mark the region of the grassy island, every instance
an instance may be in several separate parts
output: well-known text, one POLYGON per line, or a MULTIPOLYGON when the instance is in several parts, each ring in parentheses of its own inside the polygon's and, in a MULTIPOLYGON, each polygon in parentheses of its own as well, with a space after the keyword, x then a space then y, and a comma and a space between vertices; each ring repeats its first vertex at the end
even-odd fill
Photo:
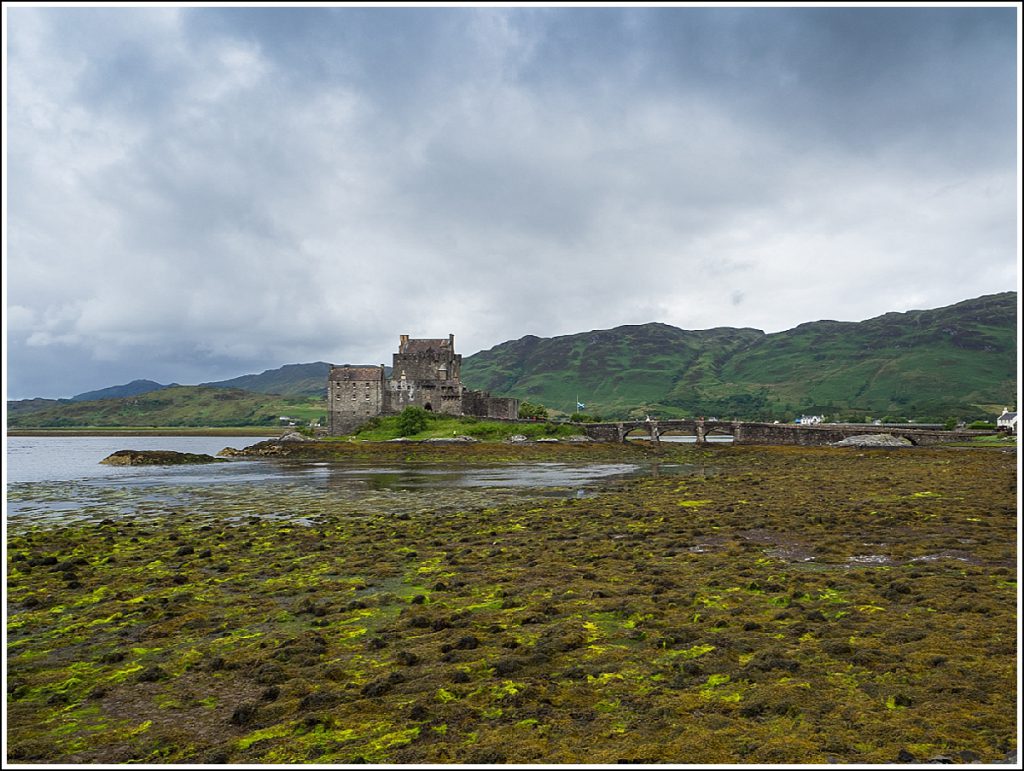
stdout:
POLYGON ((497 496, 485 490, 460 497, 446 490, 353 499, 331 489, 263 488, 243 494, 217 489, 197 506, 164 505, 120 517, 97 511, 81 522, 8 522, 8 759, 13 762, 114 763, 887 763, 934 757, 1000 762, 1016 747, 1016 457, 1003 449, 922 449, 894 450, 549 444, 436 445, 337 441, 332 461, 437 463, 532 460, 640 459, 689 464, 689 475, 660 474, 610 485, 592 497, 497 496))

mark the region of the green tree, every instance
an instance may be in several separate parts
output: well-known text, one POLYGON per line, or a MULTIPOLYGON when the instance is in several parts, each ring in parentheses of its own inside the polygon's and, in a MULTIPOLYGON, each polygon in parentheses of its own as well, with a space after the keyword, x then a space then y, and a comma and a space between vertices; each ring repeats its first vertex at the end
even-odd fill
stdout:
POLYGON ((881 419, 883 424, 899 424, 908 423, 909 421, 906 417, 898 416, 886 415, 881 419))
POLYGON ((950 417, 945 420, 943 426, 945 430, 952 430, 956 427, 957 423, 957 417, 950 417))
POLYGON ((524 401, 519 405, 518 417, 522 419, 530 419, 534 418, 539 419, 546 420, 548 416, 548 411, 543 405, 535 404, 524 401))
POLYGON ((426 429, 428 422, 428 413, 422 408, 413 406, 409 406, 404 409, 398 418, 398 429, 400 436, 407 437, 421 432, 426 429))

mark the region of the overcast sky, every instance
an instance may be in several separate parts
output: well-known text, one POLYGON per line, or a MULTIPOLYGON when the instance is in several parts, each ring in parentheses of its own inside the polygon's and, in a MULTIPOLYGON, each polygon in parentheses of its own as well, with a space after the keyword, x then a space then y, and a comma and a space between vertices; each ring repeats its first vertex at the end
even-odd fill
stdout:
POLYGON ((455 338, 464 356, 531 333, 543 337, 656 321, 688 329, 744 325, 772 332, 823 318, 853 321, 1017 288, 1017 14, 1013 7, 991 8, 174 8, 30 8, 7 4, 6 13, 6 314, 8 398, 62 397, 139 378, 195 384, 299 362, 388 363, 400 335, 455 338))

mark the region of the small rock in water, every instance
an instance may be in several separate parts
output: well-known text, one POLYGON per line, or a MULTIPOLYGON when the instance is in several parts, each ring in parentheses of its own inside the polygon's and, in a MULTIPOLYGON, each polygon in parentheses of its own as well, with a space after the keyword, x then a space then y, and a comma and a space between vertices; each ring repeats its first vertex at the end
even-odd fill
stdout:
POLYGON ((520 443, 528 441, 527 436, 519 434, 515 434, 508 437, 507 441, 511 443, 520 443))
POLYGON ((185 453, 166 450, 135 450, 128 449, 116 451, 99 462, 103 464, 132 466, 137 465, 177 465, 221 462, 215 457, 205 454, 185 453))

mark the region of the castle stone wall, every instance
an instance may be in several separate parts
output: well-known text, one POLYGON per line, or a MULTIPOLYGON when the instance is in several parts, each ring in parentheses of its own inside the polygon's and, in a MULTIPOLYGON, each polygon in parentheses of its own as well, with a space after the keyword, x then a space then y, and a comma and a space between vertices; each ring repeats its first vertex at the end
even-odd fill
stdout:
POLYGON ((463 414, 463 408, 460 383, 454 381, 395 379, 387 380, 385 407, 382 414, 396 414, 410 406, 418 407, 441 414, 458 415, 463 414))
POLYGON ((333 436, 350 433, 371 418, 383 413, 385 405, 385 382, 383 365, 374 367, 345 365, 331 368, 328 380, 328 430, 333 436))
POLYGON ((519 415, 519 409, 520 403, 519 399, 508 397, 489 397, 487 415, 488 417, 504 419, 517 419, 519 415))

